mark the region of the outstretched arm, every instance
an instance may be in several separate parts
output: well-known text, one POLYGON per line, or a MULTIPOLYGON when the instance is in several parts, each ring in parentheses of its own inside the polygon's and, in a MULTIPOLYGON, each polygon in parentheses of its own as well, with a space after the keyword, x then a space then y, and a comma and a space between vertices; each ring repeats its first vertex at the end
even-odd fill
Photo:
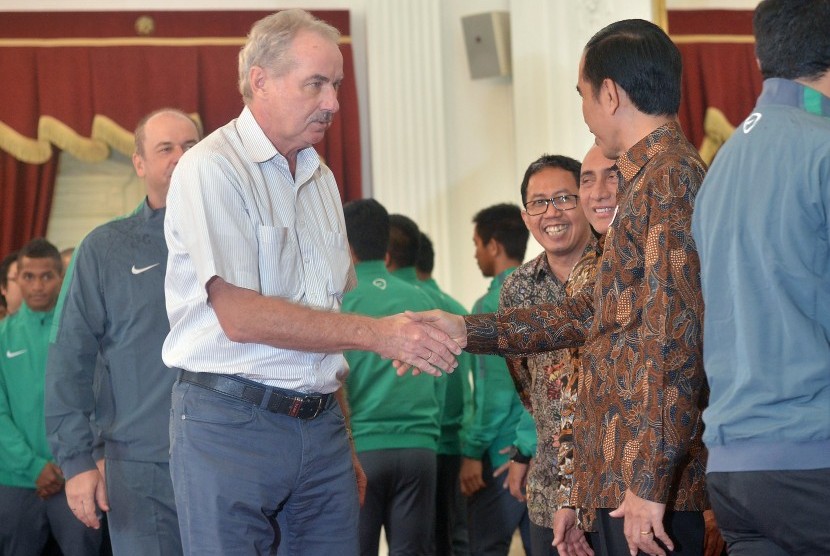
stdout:
POLYGON ((336 352, 347 350, 373 351, 384 358, 398 360, 435 376, 442 374, 441 369, 453 369, 456 365, 455 356, 461 352, 461 346, 442 331, 402 315, 397 315, 376 319, 360 315, 338 313, 310 308, 276 297, 266 297, 252 290, 235 286, 215 276, 207 285, 209 301, 215 311, 220 325, 230 340, 245 343, 256 343, 303 351, 336 352))

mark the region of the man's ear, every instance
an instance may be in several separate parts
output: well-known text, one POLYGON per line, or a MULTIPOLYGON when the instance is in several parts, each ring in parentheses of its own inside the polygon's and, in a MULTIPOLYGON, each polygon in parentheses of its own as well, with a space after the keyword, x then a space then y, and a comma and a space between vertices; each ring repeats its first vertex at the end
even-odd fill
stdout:
POLYGON ((496 257, 503 251, 503 247, 495 238, 491 238, 485 247, 492 256, 496 257))
POLYGON ((599 94, 599 99, 601 104, 610 115, 614 115, 620 107, 623 100, 622 96, 626 93, 620 88, 616 82, 609 78, 605 78, 602 83, 599 94))
POLYGON ((252 93, 256 96, 256 95, 264 90, 266 81, 268 76, 266 69, 260 66, 252 66, 249 71, 248 78, 252 93))
POLYGON ((142 157, 138 153, 134 152, 132 156, 132 162, 136 173, 139 178, 144 178, 145 174, 144 165, 144 161, 142 157))
POLYGON ((531 229, 531 217, 527 214, 526 210, 522 210, 521 213, 522 219, 526 227, 530 232, 531 229))

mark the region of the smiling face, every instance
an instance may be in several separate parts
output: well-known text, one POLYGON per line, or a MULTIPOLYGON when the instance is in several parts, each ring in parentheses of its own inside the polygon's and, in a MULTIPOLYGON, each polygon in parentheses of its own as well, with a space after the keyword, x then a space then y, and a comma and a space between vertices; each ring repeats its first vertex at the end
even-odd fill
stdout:
POLYGON ((619 177, 615 161, 605 157, 598 146, 594 146, 587 153, 582 163, 579 188, 580 202, 590 225, 600 234, 604 234, 613 220, 617 204, 616 197, 619 177))
MULTIPOLYGON (((590 235, 590 229, 584 213, 579 207, 580 199, 576 208, 568 210, 558 210, 551 202, 544 213, 532 216, 523 211, 522 216, 526 226, 535 239, 544 249, 548 257, 567 258, 580 257, 590 235)), ((561 168, 546 167, 531 176, 528 182, 525 202, 541 199, 548 199, 564 195, 575 195, 579 193, 577 184, 572 173, 561 168)))
POLYGON ((319 142, 331 124, 334 115, 339 109, 337 94, 343 78, 343 58, 337 44, 315 32, 306 30, 299 32, 291 43, 289 58, 294 62, 280 75, 271 69, 254 66, 250 73, 253 96, 249 105, 262 129, 280 153, 290 159, 296 156, 296 152, 319 142))

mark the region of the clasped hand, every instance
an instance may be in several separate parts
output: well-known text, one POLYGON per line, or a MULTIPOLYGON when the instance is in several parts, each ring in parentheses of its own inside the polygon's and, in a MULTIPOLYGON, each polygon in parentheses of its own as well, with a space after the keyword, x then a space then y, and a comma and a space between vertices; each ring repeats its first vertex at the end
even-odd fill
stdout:
POLYGON ((458 365, 454 356, 460 354, 467 341, 466 328, 463 317, 439 310, 433 310, 418 313, 408 311, 402 315, 398 315, 394 318, 406 318, 414 326, 426 332, 426 338, 415 339, 416 345, 411 356, 394 357, 393 364, 397 370, 397 374, 401 376, 411 369, 413 376, 423 372, 439 377, 442 371, 451 372, 458 365))

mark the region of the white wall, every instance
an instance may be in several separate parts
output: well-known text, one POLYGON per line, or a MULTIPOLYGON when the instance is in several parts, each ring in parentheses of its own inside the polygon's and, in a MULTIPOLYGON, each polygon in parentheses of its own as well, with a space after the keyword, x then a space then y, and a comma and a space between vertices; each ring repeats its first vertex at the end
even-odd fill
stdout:
MULTIPOLYGON (((593 140, 582 122, 579 99, 574 88, 580 51, 587 40, 597 30, 611 21, 631 17, 651 18, 652 1, 571 0, 177 0, 30 0, 0 0, 0 11, 213 10, 266 10, 299 6, 311 9, 350 9, 361 120, 364 184, 390 211, 406 213, 420 223, 437 245, 436 277, 443 286, 468 307, 486 290, 487 282, 480 275, 473 258, 471 217, 480 209, 498 202, 519 202, 518 187, 526 165, 544 152, 567 154, 580 159, 593 140), (461 26, 461 16, 496 10, 510 11, 514 74, 510 77, 470 80, 461 26), (367 45, 387 50, 368 53, 367 45), (409 149, 389 147, 409 144, 409 149)), ((711 8, 716 5, 750 9, 758 2, 751 0, 668 0, 668 7, 711 8)))

